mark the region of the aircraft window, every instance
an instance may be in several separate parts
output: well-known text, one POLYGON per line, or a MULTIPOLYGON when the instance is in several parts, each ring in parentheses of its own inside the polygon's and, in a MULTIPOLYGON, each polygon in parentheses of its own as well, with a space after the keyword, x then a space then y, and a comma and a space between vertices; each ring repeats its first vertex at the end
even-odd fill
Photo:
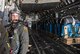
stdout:
POLYGON ((66 23, 66 24, 74 22, 72 20, 74 19, 70 18, 65 18, 62 20, 62 24, 66 23))
POLYGON ((78 23, 80 22, 77 18, 75 18, 75 22, 78 23))
POLYGON ((64 23, 66 24, 70 23, 74 23, 72 22, 75 20, 76 23, 80 23, 80 22, 77 17, 75 17, 71 18, 73 17, 67 17, 63 19, 62 20, 61 24, 65 24, 64 23), (73 21, 73 18, 75 19, 73 21))

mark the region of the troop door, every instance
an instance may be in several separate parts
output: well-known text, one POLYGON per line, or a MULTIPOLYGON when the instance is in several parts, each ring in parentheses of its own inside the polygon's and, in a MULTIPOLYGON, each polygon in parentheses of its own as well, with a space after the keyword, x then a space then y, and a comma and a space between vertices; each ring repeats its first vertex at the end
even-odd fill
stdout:
POLYGON ((64 37, 71 37, 73 33, 72 28, 73 18, 71 17, 63 17, 60 22, 61 24, 61 36, 64 37))

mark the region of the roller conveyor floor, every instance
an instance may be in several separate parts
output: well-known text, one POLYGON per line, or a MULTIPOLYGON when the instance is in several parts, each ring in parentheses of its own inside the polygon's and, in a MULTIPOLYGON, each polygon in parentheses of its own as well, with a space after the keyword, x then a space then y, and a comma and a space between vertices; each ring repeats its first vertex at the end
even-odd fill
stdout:
POLYGON ((58 42, 54 40, 52 40, 48 37, 49 36, 45 34, 38 31, 36 31, 30 30, 30 44, 33 46, 29 49, 31 50, 26 54, 80 54, 77 52, 78 51, 73 48, 64 44, 58 42))

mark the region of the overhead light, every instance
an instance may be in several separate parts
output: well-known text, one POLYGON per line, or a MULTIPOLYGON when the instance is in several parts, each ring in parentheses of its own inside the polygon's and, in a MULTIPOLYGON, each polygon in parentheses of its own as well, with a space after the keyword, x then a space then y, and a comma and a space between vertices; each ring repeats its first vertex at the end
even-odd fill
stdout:
POLYGON ((62 0, 62 2, 66 4, 67 5, 68 5, 67 0, 62 0))
POLYGON ((75 0, 72 0, 70 1, 75 2, 75 0))
POLYGON ((51 15, 52 17, 52 14, 51 15))
POLYGON ((64 10, 61 10, 62 13, 64 10))
POLYGON ((72 1, 68 0, 68 3, 71 4, 71 2, 72 1))
POLYGON ((64 11, 64 13, 65 13, 65 12, 64 11))
POLYGON ((80 9, 79 7, 78 9, 80 9))
POLYGON ((69 9, 71 9, 70 7, 69 9))

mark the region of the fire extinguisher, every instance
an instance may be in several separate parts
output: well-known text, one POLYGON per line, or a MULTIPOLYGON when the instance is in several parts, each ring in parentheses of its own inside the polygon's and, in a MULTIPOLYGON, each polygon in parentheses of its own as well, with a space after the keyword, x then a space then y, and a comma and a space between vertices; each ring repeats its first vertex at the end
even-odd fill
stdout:
POLYGON ((9 54, 13 54, 13 49, 11 47, 10 52, 9 54))

